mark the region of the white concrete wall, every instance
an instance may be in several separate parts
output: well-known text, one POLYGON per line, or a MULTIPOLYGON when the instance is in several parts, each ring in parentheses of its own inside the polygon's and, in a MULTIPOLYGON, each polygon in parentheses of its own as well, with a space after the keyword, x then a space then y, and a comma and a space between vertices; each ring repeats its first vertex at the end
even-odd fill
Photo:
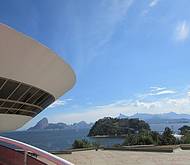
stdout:
POLYGON ((27 122, 33 118, 29 116, 20 115, 10 114, 0 114, 0 132, 15 130, 21 127, 27 122))
MULTIPOLYGON (((61 96, 73 86, 75 82, 75 75, 70 66, 67 64, 54 53, 46 47, 42 45, 28 37, 0 23, 0 77, 2 77, 14 80, 28 84, 37 87, 46 91, 53 95, 56 99, 61 96)), ((33 118, 32 117, 20 115, 8 114, 0 114, 0 131, 14 130, 24 125, 28 121, 33 118)))
POLYGON ((61 96, 73 86, 75 82, 75 77, 74 73, 69 65, 67 64, 54 53, 44 46, 24 35, 13 30, 2 24, 0 24, 0 77, 4 77, 20 81, 45 90, 53 95, 57 98, 61 96))

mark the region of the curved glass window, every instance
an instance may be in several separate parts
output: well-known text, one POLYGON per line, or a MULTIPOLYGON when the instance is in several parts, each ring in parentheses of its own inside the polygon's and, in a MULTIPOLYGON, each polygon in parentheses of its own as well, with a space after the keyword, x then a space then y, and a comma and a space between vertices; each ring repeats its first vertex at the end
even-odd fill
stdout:
POLYGON ((55 101, 55 100, 54 96, 53 96, 47 92, 33 86, 16 81, 0 77, 0 113, 13 114, 23 115, 30 116, 34 117, 50 104, 55 101))

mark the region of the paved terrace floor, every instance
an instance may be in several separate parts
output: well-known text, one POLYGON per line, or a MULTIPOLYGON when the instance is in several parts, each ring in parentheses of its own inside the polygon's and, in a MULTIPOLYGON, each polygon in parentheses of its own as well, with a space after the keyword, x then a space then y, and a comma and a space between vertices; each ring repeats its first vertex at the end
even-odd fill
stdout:
POLYGON ((143 152, 123 151, 119 151, 103 150, 93 151, 95 150, 85 151, 74 152, 71 154, 67 154, 57 155, 69 161, 70 161, 76 165, 190 165, 190 150, 185 150, 177 149, 172 153, 168 153, 148 152, 143 152))

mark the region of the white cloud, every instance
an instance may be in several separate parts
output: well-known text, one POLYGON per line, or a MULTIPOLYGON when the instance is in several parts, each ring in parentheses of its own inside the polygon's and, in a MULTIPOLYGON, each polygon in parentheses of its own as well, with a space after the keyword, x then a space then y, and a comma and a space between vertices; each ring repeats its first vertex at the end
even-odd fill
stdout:
POLYGON ((65 105, 65 101, 61 100, 57 100, 47 108, 54 108, 60 106, 64 106, 65 105))
POLYGON ((67 99, 64 100, 66 101, 72 101, 74 99, 69 98, 67 99))
MULTIPOLYGON (((104 50, 103 48, 109 43, 113 36, 116 32, 118 27, 121 26, 122 23, 125 19, 129 9, 133 3, 134 0, 102 0, 101 3, 92 2, 88 3, 91 4, 96 3, 96 8, 93 7, 95 6, 90 6, 92 7, 89 12, 91 19, 83 20, 77 12, 72 17, 72 24, 74 24, 71 29, 71 32, 70 32, 72 36, 74 41, 78 41, 77 42, 76 46, 74 43, 76 53, 77 55, 78 56, 74 57, 77 72, 80 72, 95 59, 103 54, 104 50), (86 24, 88 24, 87 31, 86 28, 86 24)), ((71 9, 69 10, 73 10, 73 8, 74 4, 72 2, 71 9)), ((62 16, 60 19, 62 20, 62 16)))
POLYGON ((158 1, 159 0, 153 0, 149 3, 149 7, 153 7, 157 5, 158 1))
MULTIPOLYGON (((69 123, 75 122, 83 120, 89 122, 93 122, 100 118, 108 116, 112 117, 116 117, 117 116, 121 113, 128 115, 131 115, 137 113, 147 113, 154 114, 171 112, 182 113, 190 113, 190 102, 189 91, 186 91, 184 94, 177 97, 166 97, 157 98, 156 100, 145 99, 141 99, 137 98, 133 100, 125 99, 127 100, 120 100, 113 102, 109 104, 96 106, 92 106, 85 109, 81 112, 74 112, 67 114, 62 114, 51 116, 51 120, 52 122, 63 121, 69 123)), ((166 89, 165 88, 154 88, 158 90, 159 91, 160 89, 162 93, 173 93, 175 92, 170 92, 162 89, 166 89)))
POLYGON ((185 20, 180 22, 179 22, 176 27, 175 29, 174 36, 176 41, 186 41, 184 40, 188 39, 189 35, 189 29, 190 31, 189 27, 190 29, 189 23, 185 20))
POLYGON ((72 99, 68 99, 62 100, 59 99, 57 100, 48 107, 49 108, 53 108, 61 106, 63 106, 69 102, 70 101, 72 101, 72 99))
POLYGON ((168 95, 176 94, 176 91, 174 90, 168 89, 165 87, 150 87, 150 91, 147 92, 143 94, 139 94, 138 96, 138 98, 143 99, 144 99, 151 96, 155 96, 168 95))
POLYGON ((169 90, 160 90, 162 91, 152 92, 154 93, 149 93, 150 96, 162 95, 171 94, 175 94, 176 92, 177 91, 169 90))
MULTIPOLYGON (((155 114, 171 112, 181 113, 185 113, 190 114, 190 91, 186 91, 184 94, 183 91, 181 96, 176 98, 160 98, 156 100, 151 101, 145 100, 139 100, 139 98, 132 100, 127 99, 125 100, 120 100, 113 102, 109 104, 96 106, 90 106, 80 112, 62 113, 52 115, 48 118, 50 122, 61 122, 72 123, 82 121, 82 120, 90 123, 95 121, 101 118, 110 116, 111 117, 115 117, 119 115, 121 113, 127 115, 132 115, 136 113, 144 113, 155 114)), ((64 101, 58 101, 58 107, 61 103, 61 106, 64 105, 64 101)), ((33 124, 40 119, 37 116, 36 120, 32 120, 33 124)))
POLYGON ((151 91, 156 91, 165 90, 167 88, 163 87, 150 87, 151 91))
POLYGON ((145 16, 149 13, 150 9, 154 7, 158 4, 159 0, 151 0, 147 7, 142 11, 142 16, 145 16))
POLYGON ((120 0, 111 0, 113 1, 108 0, 104 0, 105 4, 106 5, 102 6, 105 10, 104 9, 104 13, 103 17, 101 14, 100 24, 101 22, 100 27, 101 28, 102 28, 101 26, 105 26, 104 30, 100 32, 103 33, 102 40, 105 37, 109 40, 111 36, 112 36, 115 31, 116 26, 118 26, 118 23, 123 20, 126 16, 129 8, 132 4, 133 2, 133 0, 124 0, 126 1, 120 0), (109 27, 109 29, 106 28, 109 27))
MULTIPOLYGON (((129 9, 133 3, 134 0, 103 0, 98 15, 96 10, 96 24, 93 26, 96 26, 96 30, 91 33, 90 38, 92 38, 88 41, 91 41, 93 45, 92 46, 93 49, 100 49, 106 45, 109 42, 116 31, 117 27, 121 25, 120 24, 125 18, 127 14, 129 9)), ((88 57, 90 63, 95 57, 99 55, 98 53, 94 54, 94 50, 92 50, 91 56, 88 57)))

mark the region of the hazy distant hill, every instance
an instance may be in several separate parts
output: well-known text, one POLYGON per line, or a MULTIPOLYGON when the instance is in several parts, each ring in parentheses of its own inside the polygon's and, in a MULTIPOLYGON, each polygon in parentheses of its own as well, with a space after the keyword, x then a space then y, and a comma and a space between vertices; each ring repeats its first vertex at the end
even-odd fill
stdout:
POLYGON ((46 118, 44 118, 38 122, 35 126, 28 129, 29 130, 36 130, 36 129, 40 130, 44 129, 48 127, 48 119, 46 118))
POLYGON ((154 118, 169 119, 183 119, 181 118, 186 119, 190 119, 190 115, 188 114, 178 114, 174 112, 168 112, 170 113, 157 114, 153 114, 141 113, 137 113, 129 117, 132 118, 138 118, 149 119, 154 118))
MULTIPOLYGON (((158 123, 189 123, 190 121, 190 115, 188 114, 178 114, 174 112, 168 112, 170 113, 157 114, 139 113, 137 113, 131 116, 127 116, 123 114, 119 114, 118 119, 122 119, 129 118, 129 119, 133 118, 137 118, 141 120, 143 120, 149 123, 149 124, 158 123)), ((92 127, 93 123, 91 123, 89 124, 84 121, 83 121, 69 125, 65 123, 48 123, 48 119, 46 118, 44 118, 38 122, 35 126, 28 129, 29 130, 40 130, 65 129, 89 129, 92 127)))
POLYGON ((190 115, 188 114, 178 114, 174 112, 168 112, 170 113, 156 114, 139 113, 137 113, 131 116, 127 116, 123 114, 120 114, 117 118, 121 119, 122 118, 140 118, 138 119, 144 120, 149 123, 185 123, 190 122, 190 115))
POLYGON ((125 115, 120 113, 118 117, 116 118, 120 119, 124 119, 129 117, 125 115))
POLYGON ((38 122, 35 126, 28 129, 29 131, 42 130, 51 130, 66 129, 89 129, 91 128, 93 124, 91 123, 89 124, 84 121, 82 121, 78 123, 76 123, 69 125, 65 123, 48 123, 48 119, 46 118, 44 118, 38 122))

